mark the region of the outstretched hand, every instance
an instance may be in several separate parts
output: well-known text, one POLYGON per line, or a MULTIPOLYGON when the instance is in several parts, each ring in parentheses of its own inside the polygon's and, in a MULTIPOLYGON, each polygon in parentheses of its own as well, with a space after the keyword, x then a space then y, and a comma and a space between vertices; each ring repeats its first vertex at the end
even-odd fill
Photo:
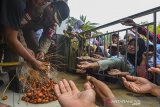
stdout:
POLYGON ((110 88, 104 83, 102 81, 98 80, 95 78, 91 76, 87 76, 87 80, 93 85, 97 95, 101 98, 101 101, 103 101, 105 107, 122 107, 122 105, 117 103, 112 102, 112 100, 116 100, 116 99, 110 88))
POLYGON ((114 98, 114 96, 111 90, 106 84, 99 80, 98 80, 95 78, 91 76, 87 76, 87 80, 92 83, 96 92, 100 97, 102 101, 106 100, 107 99, 114 98))
POLYGON ((64 79, 61 81, 56 85, 55 86, 54 91, 55 89, 55 94, 57 95, 59 103, 60 103, 62 107, 76 107, 74 106, 79 107, 96 107, 95 102, 95 96, 96 94, 94 90, 92 89, 90 84, 88 83, 84 84, 84 91, 82 91, 80 92, 72 80, 68 81, 64 79))
POLYGON ((122 77, 123 81, 125 87, 130 90, 137 93, 151 93, 153 88, 155 85, 146 79, 141 77, 137 77, 128 75, 126 77, 122 77))
POLYGON ((160 65, 157 65, 156 69, 155 67, 151 67, 147 70, 151 72, 160 74, 160 65))
POLYGON ((119 76, 124 77, 122 76, 130 75, 129 72, 123 72, 117 69, 110 69, 112 70, 108 71, 108 74, 112 76, 119 76))
POLYGON ((121 24, 127 26, 131 26, 136 27, 137 24, 130 18, 125 18, 127 19, 121 20, 121 24))
POLYGON ((79 69, 83 69, 94 68, 98 68, 99 66, 97 62, 95 62, 91 63, 86 61, 82 61, 82 63, 81 61, 79 65, 78 63, 77 66, 79 69))

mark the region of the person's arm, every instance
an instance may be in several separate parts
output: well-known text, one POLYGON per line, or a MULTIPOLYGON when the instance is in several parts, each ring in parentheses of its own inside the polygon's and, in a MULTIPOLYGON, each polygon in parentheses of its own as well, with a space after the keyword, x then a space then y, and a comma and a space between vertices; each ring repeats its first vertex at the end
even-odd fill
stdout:
POLYGON ((33 65, 36 69, 40 69, 43 70, 44 68, 43 63, 35 59, 23 46, 17 38, 18 31, 17 31, 10 27, 6 27, 5 30, 6 34, 5 35, 6 42, 11 49, 13 49, 13 51, 17 53, 17 54, 21 56, 27 61, 33 65))
POLYGON ((5 38, 7 43, 11 48, 12 49, 18 54, 24 58, 24 59, 28 61, 32 64, 34 64, 36 61, 37 60, 28 53, 28 52, 23 46, 17 38, 18 33, 19 32, 15 30, 10 27, 6 27, 5 30, 6 34, 5 38))
MULTIPOLYGON (((144 27, 140 26, 136 27, 138 28, 138 33, 143 34, 141 35, 147 36, 148 30, 144 27)), ((150 32, 149 30, 149 40, 153 42, 155 34, 150 32)), ((160 35, 156 35, 157 37, 157 43, 160 43, 160 35)))
POLYGON ((150 93, 151 94, 155 96, 160 97, 160 87, 156 85, 154 85, 153 88, 150 93))
POLYGON ((51 39, 50 39, 45 35, 43 34, 45 33, 43 33, 39 41, 39 51, 44 53, 45 55, 47 53, 49 48, 51 44, 51 39))
POLYGON ((108 69, 109 67, 112 68, 117 68, 118 70, 118 68, 123 70, 121 71, 125 71, 126 68, 125 67, 124 61, 120 58, 109 58, 105 60, 102 60, 98 61, 99 67, 99 71, 102 71, 108 69))
MULTIPOLYGON (((132 27, 137 28, 138 32, 139 33, 145 36, 147 36, 148 30, 144 27, 134 22, 131 18, 128 18, 124 20, 123 19, 121 23, 124 25, 129 26, 134 26, 132 27)), ((149 31, 149 40, 151 40, 153 42, 155 34, 149 31)), ((156 35, 157 37, 157 43, 160 43, 160 35, 156 35)))
POLYGON ((109 87, 108 86, 108 85, 99 80, 98 80, 95 78, 91 76, 87 76, 87 80, 93 85, 97 95, 99 96, 101 101, 103 101, 104 105, 104 107, 122 107, 122 105, 120 104, 114 103, 114 100, 116 100, 116 98, 109 87))

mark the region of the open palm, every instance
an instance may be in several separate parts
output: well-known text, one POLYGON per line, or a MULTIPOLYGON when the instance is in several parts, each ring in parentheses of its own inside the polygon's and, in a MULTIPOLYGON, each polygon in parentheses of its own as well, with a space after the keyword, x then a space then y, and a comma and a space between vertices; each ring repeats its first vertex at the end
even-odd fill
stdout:
POLYGON ((87 106, 94 107, 95 101, 95 92, 92 88, 91 90, 91 86, 89 84, 85 84, 84 88, 85 90, 80 92, 73 82, 74 81, 66 81, 64 78, 64 80, 59 82, 59 84, 55 86, 55 92, 58 98, 59 102, 62 106, 63 107, 83 107, 87 106))
POLYGON ((123 81, 125 87, 130 90, 137 93, 150 93, 154 85, 152 84, 154 83, 152 83, 146 79, 145 78, 132 76, 127 75, 126 78, 122 77, 123 81))

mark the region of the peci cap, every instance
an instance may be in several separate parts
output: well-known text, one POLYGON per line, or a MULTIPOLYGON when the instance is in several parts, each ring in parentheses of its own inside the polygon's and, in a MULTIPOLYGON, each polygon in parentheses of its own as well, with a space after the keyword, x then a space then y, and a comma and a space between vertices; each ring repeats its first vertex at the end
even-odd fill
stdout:
POLYGON ((57 24, 60 26, 63 20, 64 20, 69 16, 70 12, 70 10, 66 2, 62 1, 54 1, 56 2, 52 2, 51 4, 54 8, 55 9, 54 18, 57 24))

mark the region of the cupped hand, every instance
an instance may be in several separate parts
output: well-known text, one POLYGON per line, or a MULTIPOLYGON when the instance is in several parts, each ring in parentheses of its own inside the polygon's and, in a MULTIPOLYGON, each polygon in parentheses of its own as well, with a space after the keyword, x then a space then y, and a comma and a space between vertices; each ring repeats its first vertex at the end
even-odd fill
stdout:
POLYGON ((36 60, 32 63, 33 65, 33 66, 36 70, 45 71, 46 67, 45 64, 46 66, 46 62, 42 62, 38 60, 36 60))
POLYGON ((81 64, 77 64, 77 66, 79 69, 83 69, 92 68, 93 66, 92 67, 93 63, 90 63, 86 61, 82 61, 82 62, 79 63, 81 64))
POLYGON ((106 73, 110 74, 108 75, 115 76, 124 76, 129 75, 129 72, 123 72, 117 69, 112 69, 106 73))
POLYGON ((156 73, 160 74, 160 65, 157 65, 157 67, 150 67, 148 70, 149 72, 156 73))
POLYGON ((95 94, 96 96, 95 92, 91 87, 89 83, 84 84, 84 91, 81 91, 81 93, 73 81, 68 81, 64 79, 61 81, 56 85, 55 86, 54 91, 55 89, 55 93, 58 98, 58 100, 62 107, 96 107, 95 102, 95 94))
POLYGON ((87 80, 90 82, 92 83, 90 84, 93 84, 95 90, 98 95, 99 97, 100 95, 101 100, 104 101, 107 99, 114 99, 115 97, 111 90, 106 84, 99 80, 98 80, 95 78, 91 76, 87 76, 87 80))
POLYGON ((125 87, 130 90, 137 93, 150 93, 152 90, 154 86, 155 85, 146 79, 141 77, 137 77, 128 75, 126 77, 122 77, 123 81, 125 87))

